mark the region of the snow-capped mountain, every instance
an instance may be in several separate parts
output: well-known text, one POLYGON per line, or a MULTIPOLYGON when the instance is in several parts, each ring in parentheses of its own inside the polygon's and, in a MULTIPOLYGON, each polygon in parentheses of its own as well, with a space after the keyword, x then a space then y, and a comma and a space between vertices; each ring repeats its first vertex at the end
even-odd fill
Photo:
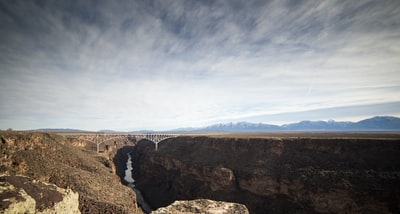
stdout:
POLYGON ((261 123, 250 123, 246 122, 228 123, 211 125, 206 127, 198 128, 180 128, 173 131, 192 132, 252 132, 285 131, 400 131, 400 118, 387 116, 377 116, 372 118, 367 119, 356 122, 351 122, 335 121, 331 120, 327 121, 301 121, 297 123, 286 124, 281 126, 261 123))

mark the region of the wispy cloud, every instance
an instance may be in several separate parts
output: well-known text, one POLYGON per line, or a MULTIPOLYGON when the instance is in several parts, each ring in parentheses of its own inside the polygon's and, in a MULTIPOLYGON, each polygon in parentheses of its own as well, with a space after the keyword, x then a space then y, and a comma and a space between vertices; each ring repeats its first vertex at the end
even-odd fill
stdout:
MULTIPOLYGON (((60 1, 16 1, 0 3, 0 128, 72 127, 95 130, 102 128, 151 128, 160 129, 184 126, 193 126, 226 120, 266 114, 285 114, 291 112, 369 105, 374 107, 373 114, 400 114, 386 109, 385 104, 399 101, 400 34, 400 2, 396 1, 295 1, 121 1, 80 2, 60 1)), ((343 117, 333 114, 331 119, 343 117)), ((265 117, 260 117, 264 123, 265 117)))

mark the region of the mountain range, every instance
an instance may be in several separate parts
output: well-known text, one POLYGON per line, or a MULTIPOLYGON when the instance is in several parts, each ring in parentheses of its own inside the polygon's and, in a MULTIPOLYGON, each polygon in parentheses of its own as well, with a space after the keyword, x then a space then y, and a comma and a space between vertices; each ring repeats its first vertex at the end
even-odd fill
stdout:
POLYGON ((309 121, 307 120, 296 123, 281 125, 282 126, 260 123, 255 123, 241 122, 233 123, 217 124, 199 128, 183 128, 172 130, 170 131, 179 132, 258 132, 281 131, 400 131, 400 118, 387 116, 378 116, 356 122, 347 122, 330 120, 328 121, 309 121))
MULTIPOLYGON (((204 127, 196 128, 181 128, 165 131, 168 132, 252 132, 297 131, 400 131, 400 118, 389 116, 378 116, 356 122, 349 122, 329 120, 330 121, 312 121, 306 120, 295 123, 285 124, 280 126, 276 125, 261 123, 238 122, 234 123, 233 122, 220 124, 216 124, 204 127)), ((48 128, 44 129, 39 129, 35 131, 56 132, 86 132, 85 130, 71 129, 53 129, 48 128)), ((142 130, 138 131, 136 129, 134 132, 147 133, 158 132, 151 130, 142 130)), ((101 130, 98 132, 116 132, 112 130, 101 130)))

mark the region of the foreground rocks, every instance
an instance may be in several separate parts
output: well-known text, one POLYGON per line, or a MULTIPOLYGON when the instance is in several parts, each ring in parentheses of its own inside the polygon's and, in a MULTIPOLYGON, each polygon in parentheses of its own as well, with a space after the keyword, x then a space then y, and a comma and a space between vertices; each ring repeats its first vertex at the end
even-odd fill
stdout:
POLYGON ((400 207, 400 140, 392 139, 334 139, 324 138, 318 139, 300 138, 254 139, 215 138, 203 137, 180 137, 160 142, 158 151, 154 151, 154 144, 147 141, 140 141, 133 154, 134 174, 137 188, 141 190, 147 200, 154 208, 166 206, 176 200, 190 200, 198 198, 207 198, 215 200, 228 201, 244 204, 251 213, 399 213, 400 207))
POLYGON ((69 213, 73 214, 80 213, 79 208, 79 198, 78 193, 75 193, 71 190, 63 189, 51 184, 40 182, 24 176, 0 176, 0 196, 1 210, 5 213, 69 213))
MULTIPOLYGON (((36 182, 49 183, 53 184, 62 189, 79 194, 79 211, 82 213, 143 213, 136 205, 136 197, 133 191, 128 187, 122 185, 119 178, 113 169, 113 162, 105 157, 93 151, 72 146, 70 141, 61 136, 53 134, 21 132, 0 132, 0 175, 6 175, 10 176, 23 175, 28 177, 36 182)), ((41 188, 36 188, 31 194, 25 190, 28 195, 36 201, 36 207, 40 204, 32 195, 33 194, 39 194, 41 188)), ((6 190, 0 190, 2 194, 6 190)), ((21 198, 18 195, 14 198, 21 198)))
POLYGON ((206 199, 196 199, 198 200, 184 201, 176 201, 169 206, 160 208, 155 211, 151 212, 151 214, 161 214, 180 213, 193 214, 197 213, 218 214, 247 214, 249 213, 246 207, 241 204, 210 200, 206 199))

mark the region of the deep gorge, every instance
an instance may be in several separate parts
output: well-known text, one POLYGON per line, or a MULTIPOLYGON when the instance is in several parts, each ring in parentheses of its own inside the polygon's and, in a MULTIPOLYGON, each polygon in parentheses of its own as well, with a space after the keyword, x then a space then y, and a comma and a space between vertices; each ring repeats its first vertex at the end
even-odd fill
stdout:
POLYGON ((160 142, 158 151, 154 151, 154 143, 143 139, 136 146, 120 148, 114 160, 121 158, 122 165, 117 166, 117 173, 123 179, 127 157, 126 152, 132 152, 133 176, 136 182, 136 186, 153 209, 165 206, 176 200, 184 200, 202 198, 235 202, 245 204, 252 213, 279 213, 284 212, 307 213, 354 212, 376 211, 382 213, 399 212, 400 205, 400 141, 388 139, 326 139, 296 138, 252 139, 197 137, 180 137, 160 142))

